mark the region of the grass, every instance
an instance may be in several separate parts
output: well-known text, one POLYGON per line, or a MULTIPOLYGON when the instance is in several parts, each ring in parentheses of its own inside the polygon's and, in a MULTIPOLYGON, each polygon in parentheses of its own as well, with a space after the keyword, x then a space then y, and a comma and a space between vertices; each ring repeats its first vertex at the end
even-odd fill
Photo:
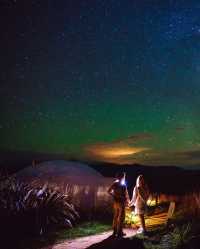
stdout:
POLYGON ((68 239, 73 239, 86 236, 98 234, 107 231, 111 229, 111 225, 101 223, 97 221, 93 221, 91 222, 85 222, 74 227, 70 229, 61 229, 52 231, 47 234, 43 236, 32 238, 30 238, 25 241, 21 242, 18 248, 21 249, 36 249, 58 243, 62 243, 64 241, 68 239))
POLYGON ((99 223, 101 222, 97 222, 93 221, 95 222, 90 222, 84 223, 81 225, 77 227, 75 227, 67 231, 63 234, 64 237, 68 239, 72 239, 74 238, 87 236, 101 233, 112 229, 111 226, 112 225, 105 224, 99 223))
POLYGON ((160 240, 158 240, 156 244, 152 241, 144 241, 144 245, 146 249, 164 249, 162 248, 169 249, 167 248, 173 249, 190 248, 195 249, 199 248, 199 243, 200 239, 199 237, 200 227, 199 223, 200 219, 200 191, 197 192, 189 193, 182 197, 182 199, 176 207, 176 211, 170 221, 171 225, 171 229, 166 230, 165 234, 160 236, 160 240))
MULTIPOLYGON (((199 222, 198 215, 192 224, 190 223, 191 219, 190 216, 185 215, 185 210, 182 205, 177 205, 175 212, 171 220, 168 227, 164 226, 158 226, 149 231, 149 236, 136 235, 135 237, 143 240, 144 245, 145 249, 179 249, 183 247, 189 243, 192 236, 193 238, 198 233, 194 231, 199 231, 199 226, 197 229, 196 227, 199 222)), ((102 222, 95 221, 91 222, 85 222, 80 224, 76 226, 71 229, 61 229, 52 231, 46 235, 35 238, 32 238, 28 241, 23 243, 20 248, 12 247, 18 249, 38 249, 42 247, 49 246, 57 243, 61 243, 68 239, 73 239, 86 236, 98 234, 106 231, 111 230, 111 223, 107 224, 102 222)))
POLYGON ((150 234, 146 239, 144 236, 140 235, 136 235, 137 238, 143 239, 144 243, 144 248, 147 249, 177 249, 190 248, 194 249, 200 247, 190 247, 191 239, 196 238, 198 237, 199 231, 199 222, 197 219, 194 223, 188 222, 181 224, 173 224, 173 226, 169 228, 164 228, 160 230, 156 230, 150 234))
POLYGON ((163 225, 163 226, 153 228, 148 230, 148 237, 142 235, 138 235, 134 236, 136 237, 143 240, 145 249, 172 249, 189 248, 185 246, 190 243, 191 238, 195 237, 199 230, 199 221, 198 217, 192 221, 191 217, 187 216, 185 218, 185 210, 181 210, 181 206, 179 206, 170 221, 168 226, 163 225))

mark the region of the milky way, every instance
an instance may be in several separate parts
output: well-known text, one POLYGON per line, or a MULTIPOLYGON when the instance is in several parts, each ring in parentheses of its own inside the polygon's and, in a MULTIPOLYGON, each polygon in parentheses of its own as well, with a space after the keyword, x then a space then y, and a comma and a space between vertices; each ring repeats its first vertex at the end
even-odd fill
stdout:
POLYGON ((0 146, 2 150, 60 153, 77 159, 100 160, 121 163, 139 163, 153 165, 199 165, 200 161, 200 17, 200 4, 198 0, 184 1, 154 1, 109 0, 83 1, 68 1, 64 0, 54 1, 10 1, 3 0, 0 4, 0 15, 1 37, 0 80, 1 84, 0 93, 1 110, 0 123, 0 146))

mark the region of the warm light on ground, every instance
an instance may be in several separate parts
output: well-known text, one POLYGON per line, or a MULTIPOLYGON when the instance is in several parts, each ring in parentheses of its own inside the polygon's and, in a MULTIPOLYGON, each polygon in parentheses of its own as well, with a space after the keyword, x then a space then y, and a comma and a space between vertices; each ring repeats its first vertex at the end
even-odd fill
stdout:
POLYGON ((132 226, 136 225, 137 227, 139 224, 139 219, 137 215, 135 215, 134 211, 130 210, 131 209, 126 209, 125 224, 132 226))
MULTIPOLYGON (((166 211, 158 214, 153 214, 149 216, 147 215, 145 215, 145 222, 147 229, 150 228, 161 225, 166 224, 167 220, 167 213, 166 211)), ((132 227, 139 227, 140 225, 139 217, 136 215, 135 215, 134 211, 128 208, 126 210, 125 220, 125 224, 132 227)))
POLYGON ((152 207, 157 206, 155 205, 159 203, 156 203, 156 199, 152 199, 150 197, 147 201, 147 206, 148 206, 152 207))

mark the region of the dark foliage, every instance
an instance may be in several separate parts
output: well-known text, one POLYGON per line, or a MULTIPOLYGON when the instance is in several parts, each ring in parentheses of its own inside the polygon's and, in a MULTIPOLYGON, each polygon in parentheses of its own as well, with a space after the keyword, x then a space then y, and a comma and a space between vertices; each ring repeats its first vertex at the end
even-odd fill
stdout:
POLYGON ((12 238, 12 240, 19 239, 20 237, 43 234, 54 227, 64 227, 68 228, 72 227, 78 217, 78 213, 75 210, 71 203, 70 205, 68 196, 61 193, 57 191, 50 189, 47 185, 35 187, 29 185, 18 181, 13 178, 9 178, 0 182, 0 207, 1 233, 2 237, 6 239, 12 238))

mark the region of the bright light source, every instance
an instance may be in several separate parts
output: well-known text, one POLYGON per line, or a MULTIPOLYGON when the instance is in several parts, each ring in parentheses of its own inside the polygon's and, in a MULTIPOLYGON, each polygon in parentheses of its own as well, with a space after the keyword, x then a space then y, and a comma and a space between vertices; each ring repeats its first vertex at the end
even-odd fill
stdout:
POLYGON ((120 183, 122 186, 126 186, 126 182, 124 178, 120 181, 120 183))
POLYGON ((126 209, 125 223, 128 225, 139 225, 139 218, 136 214, 135 216, 135 212, 130 209, 126 209))
POLYGON ((157 202, 156 204, 156 199, 148 199, 147 202, 147 206, 153 206, 151 207, 156 206, 157 202))

